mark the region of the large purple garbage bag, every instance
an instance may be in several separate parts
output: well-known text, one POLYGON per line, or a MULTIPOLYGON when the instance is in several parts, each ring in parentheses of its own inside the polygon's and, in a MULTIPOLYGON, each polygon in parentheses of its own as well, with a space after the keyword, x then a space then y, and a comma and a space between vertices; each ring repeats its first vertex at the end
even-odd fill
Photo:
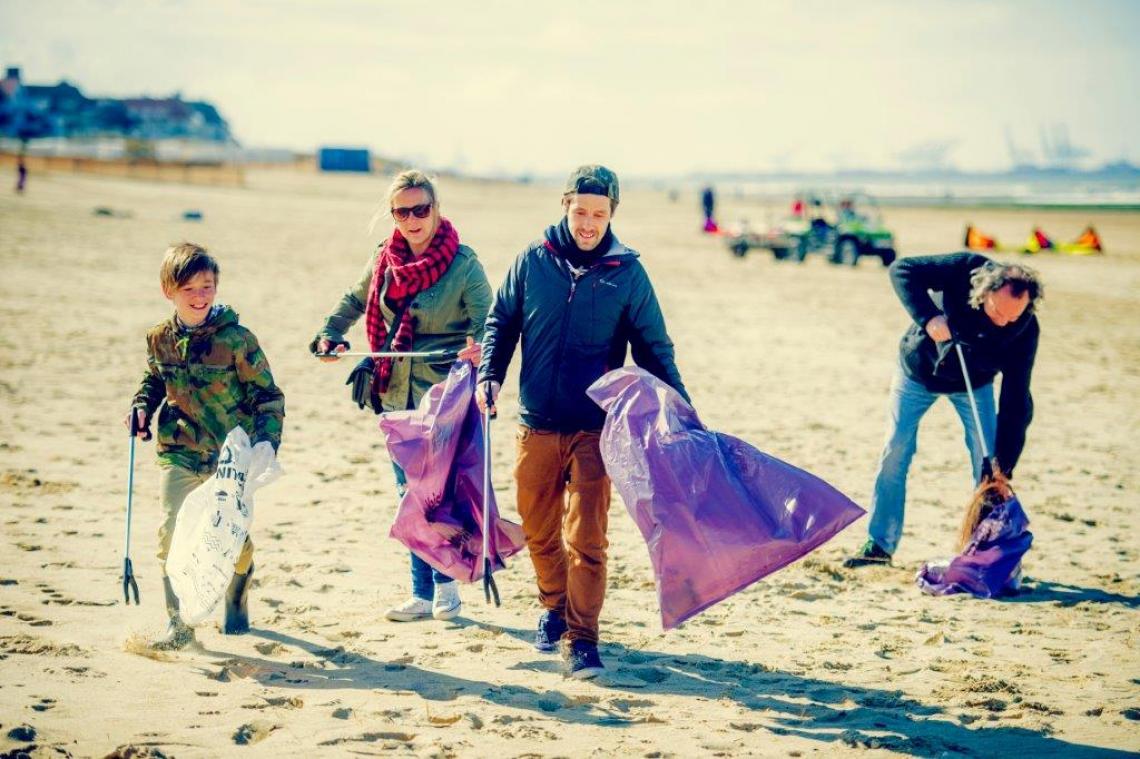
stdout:
MULTIPOLYGON (((430 388, 415 410, 383 413, 379 426, 385 434, 390 458, 405 471, 407 487, 389 534, 431 565, 453 579, 472 582, 482 578, 482 519, 484 457, 481 414, 474 401, 475 378, 471 364, 457 361, 445 381, 430 388), (432 524, 463 531, 450 540, 432 524)), ((518 552, 525 545, 521 526, 499 517, 493 491, 489 494, 491 523, 490 546, 494 569, 505 568, 503 559, 518 552)))
POLYGON ((588 395, 608 412, 601 438, 601 453, 609 475, 647 543, 656 580, 663 627, 667 630, 762 578, 811 552, 866 512, 828 484, 810 474, 762 452, 740 439, 706 429, 694 411, 675 390, 643 370, 627 367, 609 372, 588 388, 588 395))
POLYGON ((947 562, 928 562, 922 566, 916 576, 916 582, 923 591, 935 595, 947 595, 965 592, 980 598, 991 598, 1016 589, 1020 582, 1020 561, 1032 544, 1033 536, 1028 530, 1029 520, 1017 498, 1013 497, 998 505, 978 523, 966 548, 947 562))

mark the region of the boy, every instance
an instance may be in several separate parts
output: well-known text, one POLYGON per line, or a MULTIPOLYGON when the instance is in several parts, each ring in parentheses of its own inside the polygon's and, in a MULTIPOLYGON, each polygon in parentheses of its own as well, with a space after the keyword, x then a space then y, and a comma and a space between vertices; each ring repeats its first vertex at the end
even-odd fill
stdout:
MULTIPOLYGON (((159 530, 159 551, 169 623, 165 636, 154 644, 160 648, 182 648, 194 640, 193 630, 179 619, 178 600, 164 571, 178 512, 186 496, 214 473, 221 446, 230 430, 239 425, 248 432, 254 445, 279 446, 284 416, 284 396, 274 382, 268 363, 253 333, 238 324, 238 316, 230 307, 214 303, 220 266, 201 246, 184 242, 167 250, 159 273, 164 296, 174 303, 175 314, 147 332, 147 369, 131 405, 138 422, 138 435, 144 440, 151 439, 150 420, 158 407, 158 455, 160 470, 160 499, 165 518, 159 530)), ((226 594, 224 633, 240 634, 248 631, 247 591, 252 572, 253 543, 247 538, 226 594)))

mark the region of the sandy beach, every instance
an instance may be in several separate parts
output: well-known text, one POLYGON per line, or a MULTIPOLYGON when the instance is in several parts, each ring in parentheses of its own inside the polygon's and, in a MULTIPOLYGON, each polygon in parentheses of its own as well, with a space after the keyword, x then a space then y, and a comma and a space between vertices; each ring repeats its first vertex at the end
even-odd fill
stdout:
MULTIPOLYGON (((852 572, 840 562, 864 540, 863 519, 818 551, 668 633, 662 633, 646 548, 619 498, 610 513, 610 587, 601 623, 606 675, 591 683, 564 679, 558 658, 535 653, 529 641, 539 610, 529 558, 523 553, 497 576, 504 605, 486 605, 479 587, 464 587, 464 615, 454 622, 390 623, 382 612, 409 592, 407 552, 386 536, 398 501, 376 418, 355 409, 343 384, 351 364, 320 365, 306 345, 390 225, 369 226, 387 179, 263 171, 248 174, 246 188, 186 186, 68 175, 33 175, 26 195, 0 194, 0 752, 35 746, 33 756, 776 756, 911 755, 924 756, 1124 756, 1140 750, 1140 536, 1134 524, 1140 469, 1140 217, 1138 213, 921 208, 885 210, 904 255, 958 250, 967 221, 1006 242, 1020 243, 1035 224, 1064 241, 1094 223, 1108 251, 1103 257, 1036 256, 1047 287, 1033 388, 1037 410, 1015 484, 1032 521, 1035 543, 1025 562, 1026 593, 1002 602, 924 596, 912 582, 920 562, 948 554, 972 487, 960 425, 948 403, 937 404, 925 421, 910 482, 907 528, 893 566, 852 572), (200 626, 198 649, 148 656, 140 643, 165 625, 156 548, 158 475, 151 443, 138 447, 132 553, 143 605, 124 607, 119 589, 129 442, 121 423, 145 362, 144 330, 171 313, 156 273, 164 247, 183 238, 206 245, 222 263, 219 301, 232 305, 260 339, 287 401, 281 480, 258 493, 251 635, 222 636, 215 621, 200 626), (186 210, 202 211, 200 223, 181 220, 186 210)), ((704 423, 821 476, 866 508, 884 431, 887 391, 906 317, 879 263, 865 259, 857 268, 778 262, 759 251, 734 259, 718 239, 700 235, 696 198, 630 188, 615 218, 615 233, 642 255, 666 314, 682 374, 704 423)), ((559 215, 558 189, 442 179, 442 208, 481 259, 495 288, 518 251, 559 215)), ((512 476, 517 387, 506 385, 493 435, 494 483, 506 516, 516 518, 512 476)), ((719 216, 760 221, 777 209, 726 196, 719 216)))

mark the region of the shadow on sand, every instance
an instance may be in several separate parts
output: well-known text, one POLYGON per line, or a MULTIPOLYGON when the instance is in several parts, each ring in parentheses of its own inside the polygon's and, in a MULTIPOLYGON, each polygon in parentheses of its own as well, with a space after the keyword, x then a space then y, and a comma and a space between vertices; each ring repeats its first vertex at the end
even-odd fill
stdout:
MULTIPOLYGON (((254 628, 252 635, 309 653, 315 660, 291 663, 205 650, 206 655, 225 657, 226 668, 272 688, 389 690, 410 692, 432 701, 450 701, 465 695, 562 722, 618 728, 643 721, 624 706, 625 699, 611 699, 606 696, 662 694, 703 699, 727 699, 755 713, 755 719, 730 722, 728 727, 747 732, 760 731, 858 747, 879 747, 918 756, 1009 754, 1108 757, 1133 756, 1128 752, 1069 742, 1036 730, 1009 726, 965 726, 943 706, 923 703, 894 690, 859 687, 769 670, 762 665, 695 654, 677 655, 629 648, 620 644, 603 644, 602 653, 611 669, 596 681, 599 698, 569 697, 561 692, 510 684, 502 685, 426 670, 402 661, 381 662, 339 646, 330 648, 279 632, 254 628)), ((459 627, 475 627, 530 643, 532 631, 457 619, 459 627)), ((535 654, 535 660, 514 665, 508 669, 556 674, 560 669, 558 657, 535 654)))
POLYGON ((1009 603, 1034 603, 1057 602, 1064 607, 1074 606, 1081 603, 1118 604, 1132 608, 1140 608, 1140 597, 1114 593, 1097 588, 1089 588, 1033 578, 1028 578, 1016 595, 1004 596, 996 600, 1009 603))

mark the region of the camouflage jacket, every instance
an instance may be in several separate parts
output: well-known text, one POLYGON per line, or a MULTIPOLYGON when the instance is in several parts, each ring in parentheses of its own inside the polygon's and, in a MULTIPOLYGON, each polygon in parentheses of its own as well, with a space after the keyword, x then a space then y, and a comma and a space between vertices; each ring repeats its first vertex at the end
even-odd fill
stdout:
POLYGON ((210 471, 216 466, 217 456, 228 432, 236 426, 242 426, 254 442, 268 441, 277 449, 282 435, 284 412, 284 395, 275 383, 267 360, 254 335, 238 323, 238 315, 229 306, 216 306, 203 326, 189 330, 180 327, 173 316, 152 328, 147 334, 147 368, 132 406, 145 409, 149 421, 161 403, 156 428, 159 459, 196 471, 210 471))

